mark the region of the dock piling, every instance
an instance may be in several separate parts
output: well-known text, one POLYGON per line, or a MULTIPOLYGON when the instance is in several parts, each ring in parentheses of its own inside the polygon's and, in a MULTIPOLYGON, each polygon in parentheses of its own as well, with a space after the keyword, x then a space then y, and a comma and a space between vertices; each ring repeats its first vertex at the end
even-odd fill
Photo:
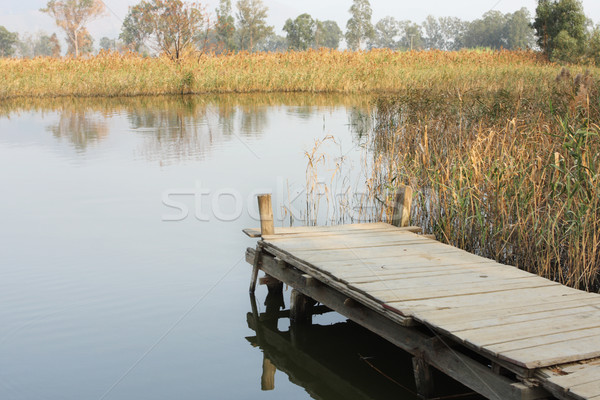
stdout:
POLYGON ((270 235, 274 235, 274 227, 273 212, 272 205, 271 194, 263 194, 258 196, 258 205, 260 218, 261 230, 261 236, 270 235))
POLYGON ((294 288, 291 292, 290 305, 290 323, 298 325, 308 325, 312 323, 312 311, 313 307, 316 303, 315 301, 294 288))
POLYGON ((414 373, 414 377, 418 395, 422 398, 426 400, 432 398, 434 394, 434 389, 435 387, 433 377, 433 369, 427 362, 424 357, 420 356, 416 356, 412 358, 413 369, 414 373))
POLYGON ((392 219, 392 225, 399 227, 405 227, 409 226, 410 222, 410 218, 412 199, 412 188, 409 186, 400 186, 396 194, 393 210, 392 219))

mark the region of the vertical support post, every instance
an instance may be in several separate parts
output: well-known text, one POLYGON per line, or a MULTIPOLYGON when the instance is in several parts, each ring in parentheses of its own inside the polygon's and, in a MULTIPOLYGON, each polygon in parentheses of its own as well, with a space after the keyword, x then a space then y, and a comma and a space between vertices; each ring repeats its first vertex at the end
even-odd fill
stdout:
MULTIPOLYGON (((274 227, 271 194, 258 195, 258 204, 261 226, 261 236, 270 235, 274 235, 274 227)), ((259 242, 257 245, 256 250, 249 290, 251 294, 255 292, 262 255, 262 247, 259 242)))
POLYGON ((273 212, 272 205, 271 194, 263 194, 258 196, 258 204, 260 217, 261 229, 261 236, 270 235, 274 235, 274 227, 273 212))
POLYGON ((425 399, 429 399, 433 397, 434 392, 433 369, 426 361, 422 356, 416 356, 412 359, 414 375, 416 386, 417 392, 421 398, 425 399))
POLYGON ((249 290, 251 294, 255 293, 258 278, 258 274, 260 269, 260 265, 262 260, 262 247, 259 242, 256 247, 255 256, 253 261, 253 265, 250 285, 249 290))
POLYGON ((261 390, 266 391, 274 390, 275 386, 275 379, 276 367, 264 353, 263 355, 263 360, 261 382, 261 390))
POLYGON ((411 186, 401 186, 398 190, 396 194, 393 210, 392 219, 392 225, 399 227, 406 227, 410 225, 410 217, 412 200, 412 196, 413 192, 411 186))
POLYGON ((302 293, 295 289, 293 289, 291 293, 290 306, 290 320, 292 324, 305 325, 310 325, 312 322, 312 313, 313 307, 316 302, 312 299, 306 296, 302 293))

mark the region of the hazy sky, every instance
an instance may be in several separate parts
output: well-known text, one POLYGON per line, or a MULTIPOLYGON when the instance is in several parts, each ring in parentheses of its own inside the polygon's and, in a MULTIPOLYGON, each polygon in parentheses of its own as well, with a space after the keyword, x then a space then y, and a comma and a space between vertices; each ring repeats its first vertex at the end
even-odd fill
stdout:
MULTIPOLYGON (((400 20, 407 19, 417 22, 424 20, 427 15, 442 16, 454 16, 468 20, 478 18, 484 13, 492 9, 504 12, 513 12, 522 7, 528 8, 533 16, 537 0, 464 0, 459 2, 444 0, 395 1, 371 0, 374 23, 381 18, 388 15, 400 20)), ((343 31, 350 14, 347 12, 353 0, 262 0, 269 9, 269 23, 274 26, 279 34, 286 19, 306 12, 321 20, 331 19, 337 21, 343 31)), ((45 6, 47 0, 0 0, 0 25, 5 26, 9 31, 26 32, 35 32, 41 30, 50 33, 59 31, 49 16, 38 11, 45 6)), ((122 20, 127 13, 128 6, 136 4, 140 0, 104 0, 108 10, 108 15, 89 24, 89 30, 96 40, 103 36, 116 38, 120 31, 122 20)), ((600 0, 582 0, 586 15, 596 23, 600 22, 600 0)), ((207 10, 213 14, 219 0, 206 0, 201 2, 206 5, 207 10)), ((65 36, 61 31, 59 37, 65 36)))

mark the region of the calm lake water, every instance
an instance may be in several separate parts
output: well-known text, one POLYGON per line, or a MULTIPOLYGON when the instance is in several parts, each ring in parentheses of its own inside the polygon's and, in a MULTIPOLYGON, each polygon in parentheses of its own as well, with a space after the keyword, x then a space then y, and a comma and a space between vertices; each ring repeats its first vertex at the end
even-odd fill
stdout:
MULTIPOLYGON (((253 309, 248 290, 251 267, 244 261, 244 250, 256 242, 242 235, 242 228, 257 227, 254 193, 272 192, 277 206, 285 196, 294 197, 300 220, 305 199, 307 152, 328 135, 336 139, 335 149, 352 161, 360 159, 360 129, 355 120, 367 103, 364 98, 292 95, 288 96, 240 96, 106 100, 61 100, 0 106, 0 211, 0 399, 337 399, 416 399, 409 357, 333 312, 314 318, 315 325, 290 334, 288 319, 264 321, 258 334, 248 326, 248 313, 253 309), (274 389, 260 384, 264 364, 277 367, 274 389)), ((265 313, 266 288, 257 290, 257 312, 265 313)), ((456 390, 446 382, 439 387, 442 395, 456 390)), ((289 291, 283 299, 289 306, 289 291)))

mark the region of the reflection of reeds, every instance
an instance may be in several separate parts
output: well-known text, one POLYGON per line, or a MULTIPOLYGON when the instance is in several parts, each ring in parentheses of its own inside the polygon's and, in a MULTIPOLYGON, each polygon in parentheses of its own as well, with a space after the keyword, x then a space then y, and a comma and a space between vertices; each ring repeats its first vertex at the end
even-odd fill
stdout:
POLYGON ((377 207, 367 210, 372 218, 386 220, 390 214, 387 201, 398 185, 409 184, 417 191, 413 204, 412 223, 423 227, 439 239, 475 253, 517 266, 572 286, 592 290, 599 289, 600 253, 600 120, 598 81, 589 75, 572 78, 563 72, 561 78, 549 82, 544 93, 521 90, 511 90, 456 92, 408 91, 394 97, 382 98, 376 102, 373 115, 374 127, 369 138, 370 157, 367 201, 376 200, 377 207))
POLYGON ((372 97, 363 95, 335 94, 297 93, 280 93, 217 94, 206 94, 201 96, 189 95, 184 96, 118 97, 104 98, 100 97, 88 98, 73 98, 67 97, 55 99, 34 97, 28 98, 23 97, 4 100, 0 103, 0 116, 4 115, 8 116, 24 111, 61 111, 68 108, 73 109, 98 112, 107 115, 119 112, 130 112, 136 110, 178 109, 185 108, 188 114, 193 114, 200 108, 211 106, 217 106, 222 115, 237 107, 250 112, 258 107, 275 106, 293 106, 306 108, 310 110, 342 106, 347 107, 354 106, 358 107, 367 106, 372 97))
POLYGON ((189 58, 176 63, 163 58, 149 58, 131 54, 103 53, 94 57, 74 59, 70 58, 0 59, 0 98, 73 96, 78 97, 102 97, 177 94, 278 92, 308 92, 357 93, 389 91, 396 92, 408 89, 424 89, 445 90, 450 83, 464 91, 477 86, 492 90, 511 88, 523 81, 539 90, 544 90, 545 84, 554 74, 555 66, 544 61, 534 52, 483 52, 471 51, 449 52, 436 51, 412 52, 396 52, 388 50, 375 50, 367 52, 345 52, 325 50, 311 50, 303 52, 273 53, 242 53, 223 55, 204 55, 199 58, 189 58))

